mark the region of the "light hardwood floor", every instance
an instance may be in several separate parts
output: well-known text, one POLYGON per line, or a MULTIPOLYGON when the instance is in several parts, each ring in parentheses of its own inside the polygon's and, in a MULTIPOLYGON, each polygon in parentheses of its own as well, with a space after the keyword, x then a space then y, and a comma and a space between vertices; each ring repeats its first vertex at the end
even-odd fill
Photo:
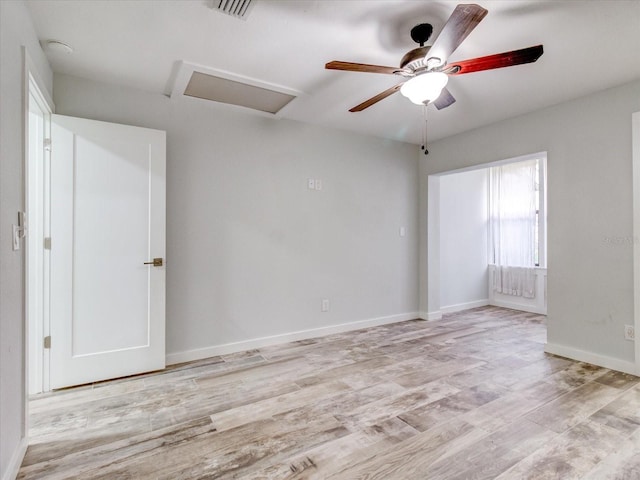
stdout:
POLYGON ((260 349, 177 366, 161 373, 86 386, 31 399, 31 443, 19 475, 20 479, 378 479, 382 480, 489 479, 640 479, 640 378, 543 353, 546 334, 545 317, 493 307, 484 307, 445 316, 441 321, 411 321, 260 349))

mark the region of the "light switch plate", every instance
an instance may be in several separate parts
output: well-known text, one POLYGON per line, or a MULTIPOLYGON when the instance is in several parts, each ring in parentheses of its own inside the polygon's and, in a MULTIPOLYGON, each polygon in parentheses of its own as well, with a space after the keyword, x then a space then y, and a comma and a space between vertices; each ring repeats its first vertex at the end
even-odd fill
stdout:
POLYGON ((330 306, 329 299, 322 299, 321 306, 321 311, 324 312, 328 312, 330 308, 330 306))
POLYGON ((21 233, 22 229, 17 225, 13 224, 12 227, 12 248, 15 252, 16 251, 20 250, 20 243, 21 233))

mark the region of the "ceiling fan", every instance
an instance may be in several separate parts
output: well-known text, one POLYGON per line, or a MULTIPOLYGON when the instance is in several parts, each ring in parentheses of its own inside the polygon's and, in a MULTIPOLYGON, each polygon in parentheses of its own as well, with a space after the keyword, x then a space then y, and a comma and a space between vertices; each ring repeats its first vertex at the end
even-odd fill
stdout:
POLYGON ((398 91, 418 105, 434 104, 438 110, 448 107, 456 100, 446 88, 448 77, 463 74, 535 62, 543 53, 543 46, 539 45, 517 50, 461 61, 446 63, 449 57, 486 15, 489 11, 476 4, 458 4, 440 33, 431 46, 424 46, 433 31, 433 26, 427 23, 416 25, 411 31, 411 38, 421 46, 406 53, 402 59, 399 68, 339 61, 332 61, 324 65, 326 69, 389 74, 405 77, 404 81, 388 89, 350 109, 349 112, 360 112, 398 91))

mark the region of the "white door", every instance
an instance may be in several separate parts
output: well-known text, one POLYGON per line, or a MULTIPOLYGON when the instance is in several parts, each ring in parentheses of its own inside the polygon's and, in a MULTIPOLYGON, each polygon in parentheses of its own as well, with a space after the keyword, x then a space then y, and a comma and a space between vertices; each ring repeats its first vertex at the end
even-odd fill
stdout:
POLYGON ((56 115, 52 115, 51 184, 51 341, 50 386, 54 389, 161 369, 165 367, 165 266, 144 263, 165 258, 165 132, 161 131, 56 115))

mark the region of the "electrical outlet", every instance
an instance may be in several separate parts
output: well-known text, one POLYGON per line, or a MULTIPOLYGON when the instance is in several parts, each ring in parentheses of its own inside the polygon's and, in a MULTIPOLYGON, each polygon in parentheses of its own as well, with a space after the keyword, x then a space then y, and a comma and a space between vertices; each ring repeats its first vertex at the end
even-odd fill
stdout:
POLYGON ((321 311, 324 312, 328 312, 330 308, 330 306, 329 299, 322 299, 321 306, 321 311))
POLYGON ((624 328, 624 336, 625 340, 635 341, 635 329, 633 325, 625 325, 624 328))
POLYGON ((310 189, 314 190, 315 188, 315 179, 310 178, 306 181, 308 181, 308 189, 310 189))
POLYGON ((320 179, 315 179, 315 189, 319 191, 322 190, 322 180, 320 179))

